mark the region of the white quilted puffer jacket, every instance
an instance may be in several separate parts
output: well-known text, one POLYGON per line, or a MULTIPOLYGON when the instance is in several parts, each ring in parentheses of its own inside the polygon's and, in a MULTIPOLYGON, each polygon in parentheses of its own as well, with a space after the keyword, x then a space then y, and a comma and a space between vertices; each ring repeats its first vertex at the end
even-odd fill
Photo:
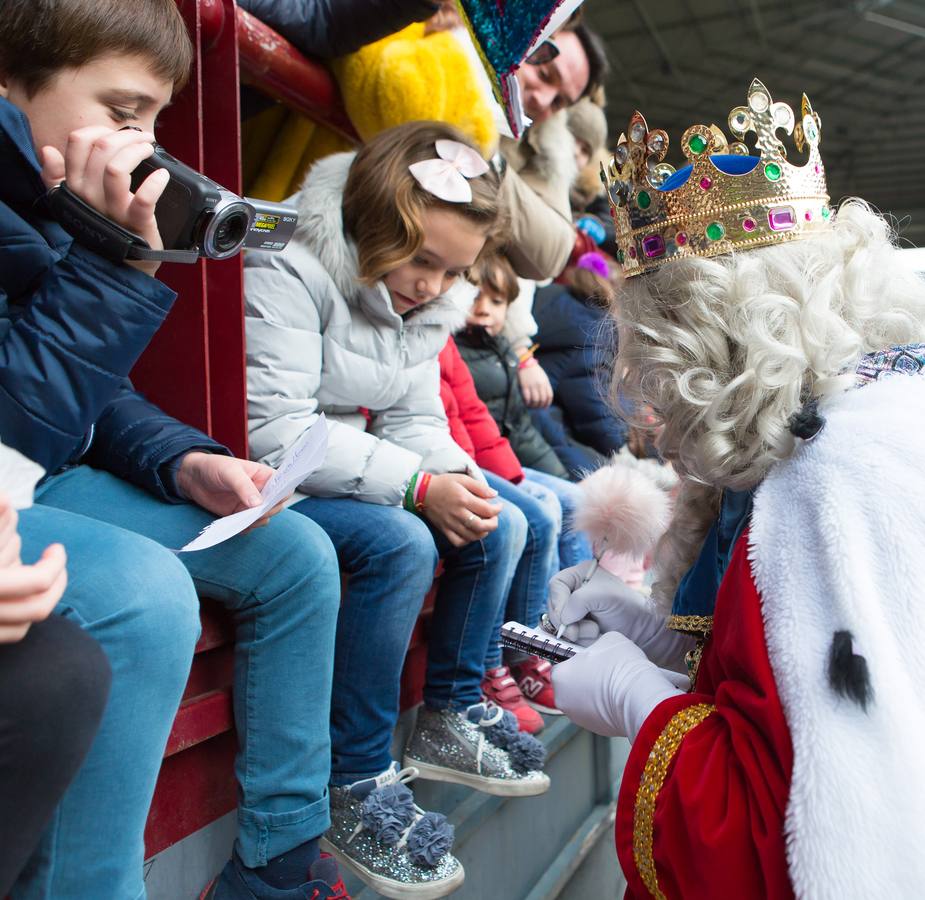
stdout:
POLYGON ((254 459, 274 466, 323 411, 329 424, 329 446, 325 463, 304 482, 300 490, 316 497, 348 497, 385 505, 399 505, 411 476, 420 469, 436 473, 465 472, 482 479, 476 464, 451 438, 439 391, 438 355, 451 332, 461 326, 477 290, 460 278, 449 291, 403 319, 393 311, 388 293, 381 281, 370 287, 360 284, 355 246, 344 236, 341 208, 343 189, 354 153, 326 157, 312 168, 293 202, 299 207, 300 225, 288 247, 280 253, 247 253, 244 261, 250 455, 254 459))

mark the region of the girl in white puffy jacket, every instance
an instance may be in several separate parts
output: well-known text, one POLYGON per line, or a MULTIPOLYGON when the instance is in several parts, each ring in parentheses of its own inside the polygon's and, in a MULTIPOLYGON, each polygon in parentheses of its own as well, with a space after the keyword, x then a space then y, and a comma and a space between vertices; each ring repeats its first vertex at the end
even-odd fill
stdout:
MULTIPOLYGON (((438 355, 451 332, 463 323, 474 292, 463 275, 502 229, 498 177, 460 133, 442 123, 418 122, 385 131, 355 154, 334 155, 315 165, 296 198, 301 222, 292 243, 280 254, 249 254, 245 261, 249 426, 252 457, 274 465, 324 411, 330 432, 327 458, 300 488, 305 497, 292 507, 315 521, 330 535, 349 580, 338 621, 332 705, 331 848, 340 861, 385 896, 439 897, 454 890, 463 880, 462 866, 451 854, 452 828, 440 817, 415 808, 403 783, 415 776, 462 783, 493 794, 525 796, 547 790, 540 745, 480 697, 482 667, 496 614, 503 603, 525 542, 526 524, 521 511, 498 500, 473 461, 451 439, 439 392, 438 355), (402 664, 416 619, 440 559, 444 561, 429 629, 424 701, 400 771, 389 750, 398 713, 402 664)), ((309 649, 294 665, 320 665, 309 649)))

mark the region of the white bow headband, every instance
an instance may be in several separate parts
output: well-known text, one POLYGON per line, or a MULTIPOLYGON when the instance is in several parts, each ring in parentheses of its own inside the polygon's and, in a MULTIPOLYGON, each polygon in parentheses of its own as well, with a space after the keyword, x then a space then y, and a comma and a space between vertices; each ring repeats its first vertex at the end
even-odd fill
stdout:
POLYGON ((465 144, 452 140, 440 139, 435 142, 438 158, 421 161, 410 165, 409 170, 417 182, 427 191, 439 198, 452 203, 467 203, 472 201, 472 191, 468 180, 482 175, 489 171, 489 166, 477 152, 465 144))

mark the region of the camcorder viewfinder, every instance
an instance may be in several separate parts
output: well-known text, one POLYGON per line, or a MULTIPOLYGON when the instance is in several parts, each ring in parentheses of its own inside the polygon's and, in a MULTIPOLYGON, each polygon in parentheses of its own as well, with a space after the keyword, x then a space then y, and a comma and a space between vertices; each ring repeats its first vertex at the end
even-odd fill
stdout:
POLYGON ((156 143, 154 153, 137 166, 131 177, 131 188, 134 192, 147 176, 160 167, 169 171, 170 179, 155 207, 155 217, 164 246, 164 250, 154 250, 140 237, 108 219, 71 192, 64 183, 50 190, 46 196, 50 211, 79 242, 98 253, 117 262, 130 259, 192 263, 200 258, 225 259, 237 254, 242 248, 266 251, 280 251, 288 244, 298 223, 298 213, 294 208, 277 203, 240 197, 173 157, 156 143))

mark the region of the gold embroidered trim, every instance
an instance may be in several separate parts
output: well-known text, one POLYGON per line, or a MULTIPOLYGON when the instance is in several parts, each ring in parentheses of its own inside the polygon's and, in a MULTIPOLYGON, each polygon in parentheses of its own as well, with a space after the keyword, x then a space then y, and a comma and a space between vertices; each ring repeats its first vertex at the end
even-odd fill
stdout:
POLYGON ((689 633, 708 634, 712 631, 713 625, 713 615, 669 615, 665 623, 666 627, 670 629, 689 633))
POLYGON ((666 777, 668 768, 683 738, 715 710, 714 704, 695 704, 681 710, 671 718, 653 745, 640 780, 635 803, 633 829, 633 853, 638 872, 650 894, 657 900, 667 900, 659 887, 653 852, 653 838, 654 818, 657 798, 666 777))

